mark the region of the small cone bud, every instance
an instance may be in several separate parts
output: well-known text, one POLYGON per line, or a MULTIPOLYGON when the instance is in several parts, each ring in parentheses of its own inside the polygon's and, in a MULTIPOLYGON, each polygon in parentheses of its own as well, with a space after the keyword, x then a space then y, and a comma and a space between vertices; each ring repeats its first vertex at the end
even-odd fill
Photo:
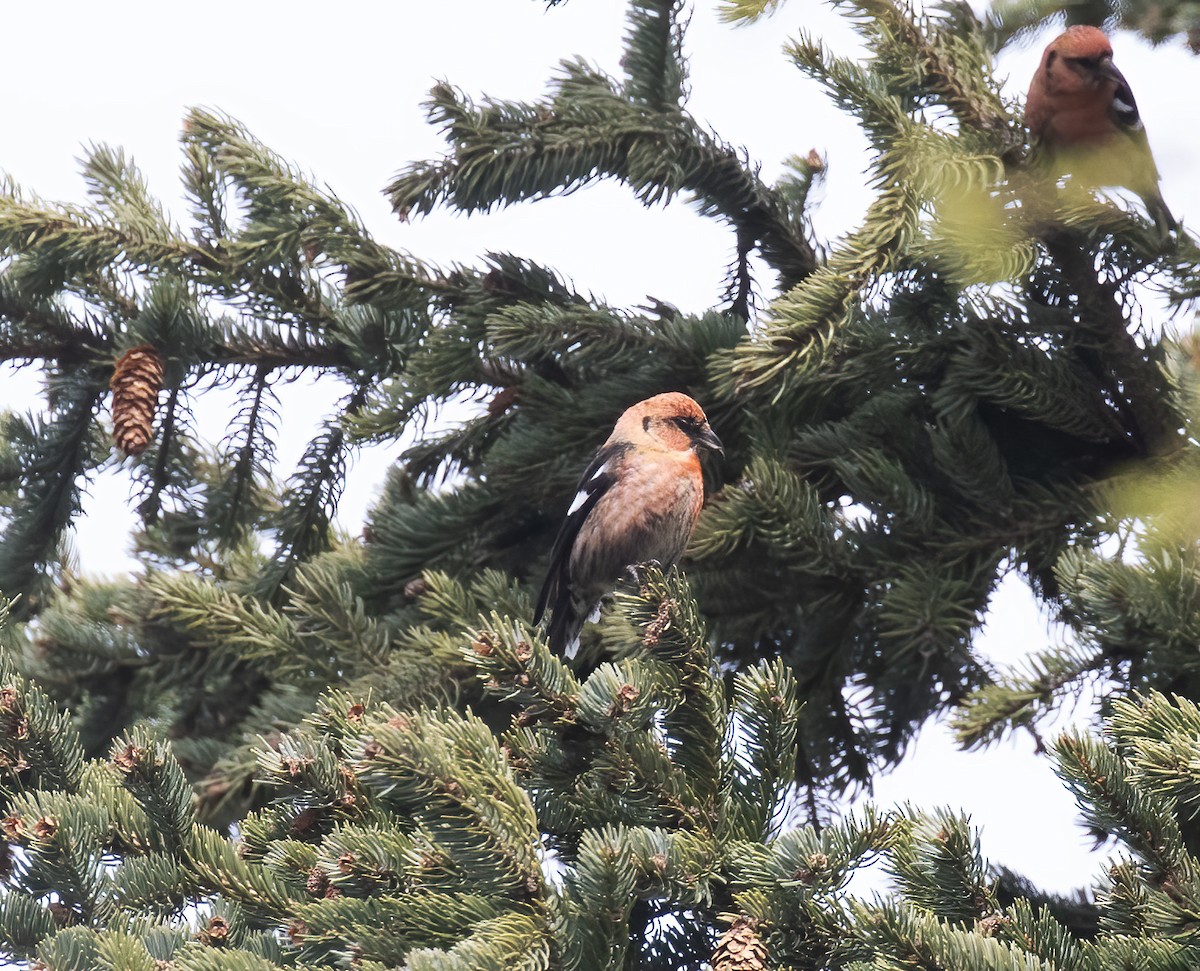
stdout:
POLYGON ((116 445, 124 454, 136 456, 144 451, 152 439, 154 418, 164 374, 162 358, 152 345, 141 345, 126 352, 116 363, 110 383, 112 393, 113 438, 116 445))

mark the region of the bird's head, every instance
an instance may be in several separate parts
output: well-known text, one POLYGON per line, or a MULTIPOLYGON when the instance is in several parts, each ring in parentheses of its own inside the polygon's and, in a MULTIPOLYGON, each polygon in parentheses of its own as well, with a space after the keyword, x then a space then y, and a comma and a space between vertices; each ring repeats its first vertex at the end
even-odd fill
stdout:
POLYGON ((648 445, 655 448, 670 451, 708 449, 723 453, 723 446, 711 427, 701 407, 688 395, 676 392, 670 392, 651 397, 632 406, 623 413, 614 429, 613 438, 648 445))
POLYGON ((1075 24, 1052 41, 1045 50, 1042 63, 1044 69, 1060 87, 1073 88, 1097 88, 1122 84, 1124 79, 1113 63, 1113 52, 1110 41, 1102 31, 1095 27, 1075 24))

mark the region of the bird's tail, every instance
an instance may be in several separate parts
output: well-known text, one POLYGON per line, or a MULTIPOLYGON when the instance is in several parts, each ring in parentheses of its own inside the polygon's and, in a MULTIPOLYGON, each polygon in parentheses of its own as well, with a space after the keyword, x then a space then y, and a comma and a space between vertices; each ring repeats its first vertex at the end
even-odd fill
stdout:
POLYGON ((570 598, 564 598, 564 602, 557 605, 552 614, 548 629, 550 650, 554 653, 567 659, 574 658, 579 650, 579 635, 583 625, 583 618, 570 598))

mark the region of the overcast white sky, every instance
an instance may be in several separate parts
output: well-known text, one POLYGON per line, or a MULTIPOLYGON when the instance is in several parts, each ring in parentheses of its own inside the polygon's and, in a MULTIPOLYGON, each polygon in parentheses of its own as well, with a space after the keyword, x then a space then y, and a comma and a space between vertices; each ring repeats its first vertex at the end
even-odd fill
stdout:
MULTIPOLYGON (((441 213, 410 225, 394 219, 380 191, 405 161, 437 155, 442 143, 419 107, 434 80, 446 79, 470 93, 533 99, 560 59, 577 54, 617 74, 624 4, 579 0, 549 11, 534 0, 442 0, 432 3, 209 0, 203 4, 164 3, 160 0, 47 0, 7 5, 5 66, 10 90, 4 101, 0 169, 47 199, 83 201, 76 159, 88 141, 122 145, 140 165, 154 190, 179 212, 177 132, 187 106, 202 105, 226 111, 357 209, 378 239, 436 262, 469 261, 494 248, 544 261, 615 304, 635 304, 648 294, 693 311, 714 304, 733 245, 729 232, 678 204, 645 211, 620 187, 604 184, 562 199, 468 219, 441 213)), ((829 9, 810 0, 791 0, 773 19, 737 30, 716 21, 714 0, 700 0, 688 36, 692 62, 692 112, 730 142, 746 146, 772 180, 787 156, 815 148, 828 156, 829 172, 813 221, 826 239, 855 227, 867 203, 865 140, 779 50, 800 25, 848 53, 853 35, 829 9)), ((943 728, 930 726, 902 767, 877 783, 875 801, 963 807, 981 827, 984 853, 1048 887, 1067 890, 1092 880, 1103 858, 1088 853, 1070 800, 1027 736, 974 756, 955 752, 943 728)), ((1163 194, 1178 216, 1200 218, 1200 200, 1193 176, 1200 105, 1191 88, 1200 78, 1200 62, 1175 45, 1153 51, 1129 35, 1115 39, 1116 60, 1134 87, 1164 177, 1163 194)), ((81 560, 90 571, 123 570, 126 486, 119 475, 108 475, 95 485, 77 536, 81 560)), ((995 599, 984 648, 998 662, 1044 646, 1052 634, 1018 579, 1008 580, 995 599)), ((279 473, 284 476, 336 395, 306 392, 287 396, 279 473)), ((346 527, 356 528, 397 447, 362 456, 352 473, 341 514, 346 527)), ((1009 94, 1021 95, 1047 36, 1003 61, 1009 94)), ((35 385, 27 378, 4 372, 0 405, 28 407, 35 385)), ((227 416, 212 412, 202 423, 219 438, 227 416)))

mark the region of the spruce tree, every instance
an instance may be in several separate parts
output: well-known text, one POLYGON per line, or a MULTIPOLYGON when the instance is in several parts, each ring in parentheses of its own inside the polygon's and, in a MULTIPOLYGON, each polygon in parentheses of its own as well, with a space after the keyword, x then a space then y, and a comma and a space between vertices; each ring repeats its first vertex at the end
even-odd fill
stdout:
MULTIPOLYGON (((53 205, 7 182, 0 197, 0 347, 6 360, 40 365, 47 391, 41 412, 4 416, 0 588, 11 601, 0 680, 4 860, 0 947, 48 969, 473 968, 1189 968, 1197 965, 1196 670, 1200 593, 1194 501, 1197 345, 1168 339, 1157 307, 1187 308, 1196 296, 1197 247, 1109 198, 1045 184, 1029 164, 1019 110, 999 95, 991 59, 1016 31, 953 2, 919 13, 891 0, 843 4, 869 56, 853 60, 800 33, 785 53, 859 121, 870 142, 874 199, 855 232, 838 241, 816 239, 805 206, 824 163, 797 156, 777 183, 687 110, 686 7, 678 0, 632 0, 620 75, 568 59, 533 104, 476 97, 438 83, 427 102, 446 154, 405 166, 386 189, 399 219, 416 219, 440 206, 472 215, 614 179, 648 205, 681 196, 729 230, 730 268, 707 314, 685 314, 663 301, 613 308, 548 267, 506 252, 445 269, 377 242, 350 207, 226 116, 195 109, 182 132, 187 222, 168 214, 122 151, 98 145, 84 161, 88 206, 53 205), (626 405, 665 389, 701 400, 728 448, 683 569, 623 585, 585 636, 583 664, 564 665, 529 622, 533 595, 578 472, 626 405), (968 821, 951 809, 838 812, 837 799, 896 761, 926 718, 951 711, 966 746, 1036 722, 1081 680, 1105 678, 1105 736, 1060 738, 1053 755, 1093 829, 1126 847, 1092 897, 1054 898, 982 858, 968 821), (139 572, 104 582, 74 575, 61 554, 81 491, 117 450, 135 477, 139 572), (993 589, 1007 571, 1020 570, 1073 635, 1017 672, 993 671, 971 648, 993 589), (345 397, 285 483, 275 481, 276 386, 302 373, 339 386, 345 397), (331 522, 354 448, 414 437, 382 489, 361 540, 338 536, 331 522), (192 419, 204 387, 234 387, 239 408, 222 442, 202 441, 192 419), (893 890, 870 901, 845 892, 851 875, 881 860, 893 890), (466 402, 465 421, 438 420, 466 402)), ((731 21, 765 15, 776 2, 726 2, 731 21)))

